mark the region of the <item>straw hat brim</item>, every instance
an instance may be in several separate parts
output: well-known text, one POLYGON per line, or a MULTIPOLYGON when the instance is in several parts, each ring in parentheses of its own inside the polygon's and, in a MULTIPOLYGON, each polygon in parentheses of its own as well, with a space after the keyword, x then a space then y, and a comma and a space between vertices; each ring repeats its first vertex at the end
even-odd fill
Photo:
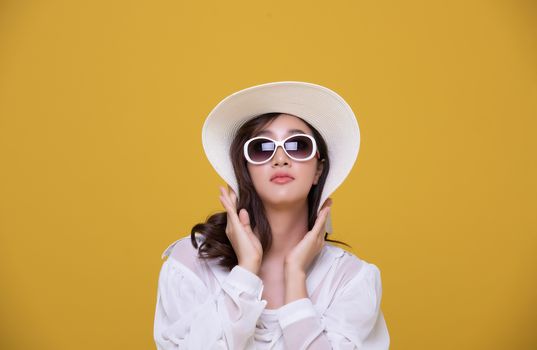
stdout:
MULTIPOLYGON (((258 85, 238 91, 224 98, 208 115, 202 129, 202 142, 207 158, 216 171, 235 192, 240 195, 229 152, 230 147, 237 131, 245 122, 259 115, 272 112, 279 112, 297 116, 308 122, 320 133, 327 145, 330 162, 330 168, 320 200, 319 211, 325 201, 340 185, 349 174, 356 161, 360 145, 360 131, 355 115, 350 107, 342 97, 333 91, 325 87, 311 83, 294 81, 282 81, 258 85)), ((332 232, 330 219, 327 225, 327 232, 332 232)))

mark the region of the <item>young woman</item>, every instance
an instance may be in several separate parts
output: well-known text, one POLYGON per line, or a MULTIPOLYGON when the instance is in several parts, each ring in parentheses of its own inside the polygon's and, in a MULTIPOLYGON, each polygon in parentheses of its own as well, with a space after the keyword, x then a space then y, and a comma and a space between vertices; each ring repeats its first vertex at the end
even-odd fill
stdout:
POLYGON ((389 336, 380 306, 382 290, 379 268, 336 246, 327 237, 331 229, 329 213, 332 202, 329 196, 345 179, 355 162, 359 147, 359 128, 352 110, 340 96, 325 87, 305 82, 276 82, 256 86, 236 92, 220 102, 208 116, 203 128, 202 141, 209 161, 229 186, 220 188, 220 201, 226 211, 210 216, 205 223, 194 225, 190 235, 173 242, 163 253, 164 262, 159 277, 153 338, 160 349, 389 349, 389 336))

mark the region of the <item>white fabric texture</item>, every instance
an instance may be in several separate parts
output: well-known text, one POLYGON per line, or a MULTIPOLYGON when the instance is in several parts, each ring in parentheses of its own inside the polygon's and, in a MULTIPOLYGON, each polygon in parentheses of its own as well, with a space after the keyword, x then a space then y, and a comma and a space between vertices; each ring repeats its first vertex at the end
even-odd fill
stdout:
MULTIPOLYGON (((275 349, 308 349, 313 350, 336 349, 384 350, 389 348, 390 338, 380 305, 382 292, 380 272, 375 265, 360 259, 353 254, 326 242, 320 254, 315 258, 307 272, 306 284, 309 297, 296 300, 277 309, 264 309, 268 301, 262 300, 263 282, 257 275, 237 265, 230 272, 212 260, 204 260, 197 257, 197 251, 191 244, 190 235, 175 241, 164 251, 162 258, 168 257, 163 263, 159 276, 154 324, 154 339, 158 350, 183 349, 275 349)), ((201 236, 196 236, 199 244, 201 236)))

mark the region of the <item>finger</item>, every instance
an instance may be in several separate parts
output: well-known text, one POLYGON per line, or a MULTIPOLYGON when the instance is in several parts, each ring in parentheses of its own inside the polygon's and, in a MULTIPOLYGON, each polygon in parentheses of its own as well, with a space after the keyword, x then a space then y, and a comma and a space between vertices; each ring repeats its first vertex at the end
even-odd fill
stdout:
POLYGON ((224 187, 220 187, 220 193, 221 191, 220 199, 224 207, 228 213, 229 216, 232 212, 233 213, 236 215, 236 211, 233 205, 232 204, 227 192, 224 187))
POLYGON ((250 225, 249 215, 246 209, 242 208, 239 212, 239 218, 242 224, 245 225, 250 225))
POLYGON ((224 195, 220 195, 219 198, 221 203, 228 214, 229 216, 229 212, 231 211, 231 208, 228 200, 224 195))
POLYGON ((328 206, 331 206, 333 202, 331 198, 327 198, 323 204, 321 208, 321 210, 328 206))
POLYGON ((227 203, 232 207, 234 207, 234 203, 232 198, 231 197, 230 192, 227 190, 222 186, 221 185, 220 190, 222 195, 226 200, 227 203))
POLYGON ((240 225, 241 223, 236 212, 236 210, 232 204, 231 203, 229 198, 226 194, 225 188, 221 187, 221 190, 222 194, 220 197, 220 199, 223 205, 227 212, 228 216, 228 222, 230 222, 230 220, 233 225, 240 225))
POLYGON ((221 193, 220 198, 222 202, 227 211, 227 206, 229 206, 230 202, 228 198, 228 196, 224 187, 220 186, 219 188, 221 193))
POLYGON ((226 210, 227 215, 226 226, 226 234, 232 233, 233 237, 229 236, 228 235, 229 239, 233 241, 236 238, 233 238, 245 234, 242 232, 250 232, 249 225, 247 230, 242 229, 242 224, 235 210, 223 196, 220 196, 221 201, 224 206, 226 210))
POLYGON ((228 184, 227 189, 226 189, 222 187, 222 192, 225 196, 227 199, 229 203, 233 208, 234 211, 236 211, 237 205, 237 198, 234 192, 228 184))
POLYGON ((237 208, 237 197, 234 191, 232 190, 230 190, 230 198, 231 202, 235 209, 237 208))
POLYGON ((327 206, 320 211, 319 214, 311 231, 314 231, 318 233, 324 233, 326 220, 331 207, 327 206))
POLYGON ((251 224, 249 214, 247 210, 243 208, 242 208, 239 213, 239 218, 241 222, 243 225, 244 229, 248 234, 249 235, 255 236, 255 235, 251 227, 251 224))

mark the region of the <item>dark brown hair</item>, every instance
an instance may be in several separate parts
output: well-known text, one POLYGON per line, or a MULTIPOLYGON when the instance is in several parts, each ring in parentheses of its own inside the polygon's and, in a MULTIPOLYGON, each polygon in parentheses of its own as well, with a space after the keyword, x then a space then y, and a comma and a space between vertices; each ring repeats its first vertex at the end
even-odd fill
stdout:
MULTIPOLYGON (((266 217, 263 204, 254 187, 247 168, 247 162, 243 155, 243 146, 246 141, 270 122, 283 113, 265 113, 252 119, 240 127, 230 147, 229 152, 238 184, 239 192, 237 207, 237 212, 242 208, 246 209, 249 215, 251 228, 258 236, 264 252, 269 251, 272 243, 272 235, 270 226, 266 217)), ((227 220, 227 213, 223 211, 209 216, 204 223, 199 223, 191 228, 191 241, 194 247, 198 249, 200 258, 209 259, 217 258, 220 265, 230 270, 239 262, 225 231, 227 220), (201 233, 205 238, 198 248, 195 233, 201 233)), ((305 121, 301 119, 311 129, 320 154, 320 158, 325 160, 323 170, 317 184, 313 185, 308 195, 308 230, 311 230, 317 217, 317 209, 330 166, 326 143, 316 129, 305 121)), ((340 243, 350 247, 348 244, 340 241, 327 239, 328 233, 325 232, 325 241, 340 243)))

